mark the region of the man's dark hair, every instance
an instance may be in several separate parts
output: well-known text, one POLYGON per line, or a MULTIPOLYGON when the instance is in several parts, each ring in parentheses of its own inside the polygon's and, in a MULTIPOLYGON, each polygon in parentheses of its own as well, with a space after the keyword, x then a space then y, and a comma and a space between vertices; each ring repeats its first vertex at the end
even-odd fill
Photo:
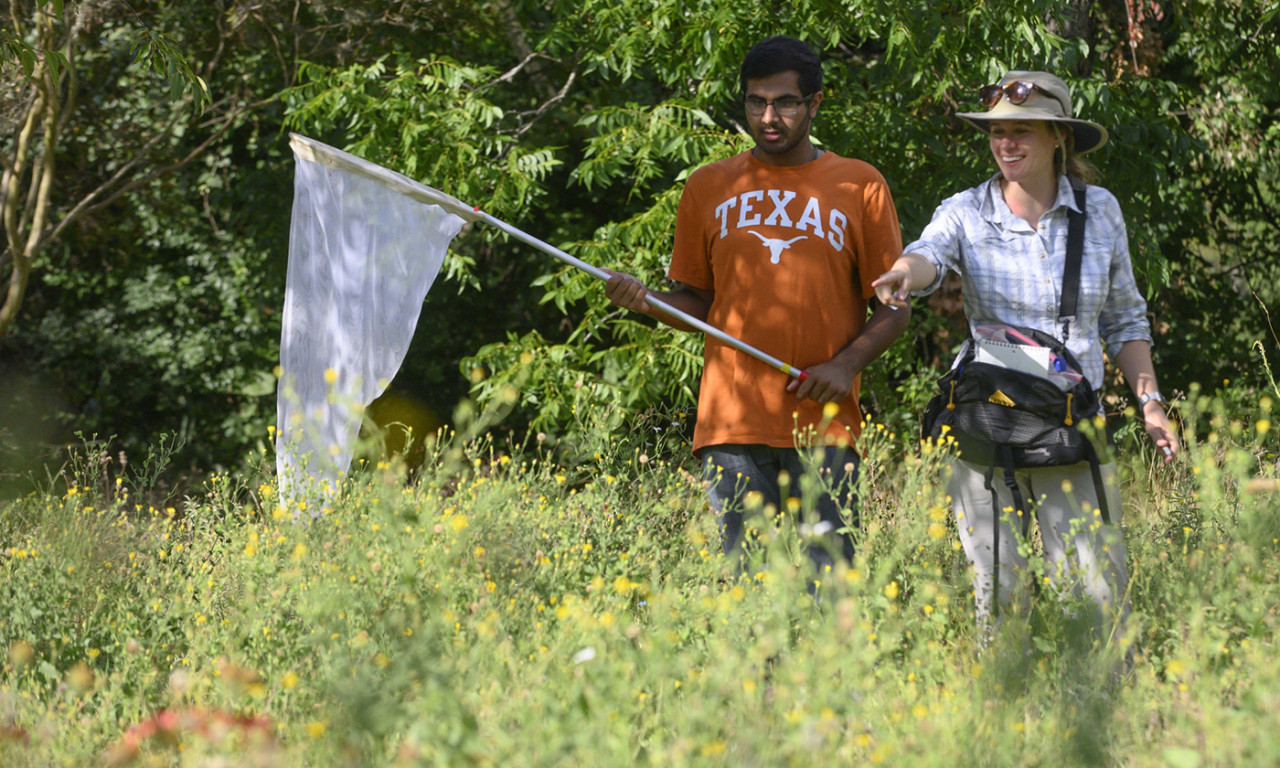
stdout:
POLYGON ((756 43, 745 56, 740 71, 740 87, 742 94, 746 93, 748 80, 765 78, 787 71, 796 71, 799 75, 799 84, 804 97, 822 89, 822 69, 818 53, 805 42, 786 36, 775 36, 756 43))

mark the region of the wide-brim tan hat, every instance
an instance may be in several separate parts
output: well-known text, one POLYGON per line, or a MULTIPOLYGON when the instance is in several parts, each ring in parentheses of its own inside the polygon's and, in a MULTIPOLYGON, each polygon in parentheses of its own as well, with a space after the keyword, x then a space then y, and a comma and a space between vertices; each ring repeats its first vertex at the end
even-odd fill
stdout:
POLYGON ((1023 104, 1013 104, 1009 98, 1003 97, 988 111, 976 113, 958 113, 957 116, 985 133, 989 132, 989 122, 999 120, 1049 121, 1061 123, 1070 127, 1074 135, 1074 152, 1080 155, 1101 148, 1108 140, 1108 131, 1099 124, 1074 117, 1069 90, 1061 79, 1049 73, 1026 71, 1010 71, 999 81, 999 86, 1003 87, 1015 82, 1025 82, 1036 86, 1023 104))

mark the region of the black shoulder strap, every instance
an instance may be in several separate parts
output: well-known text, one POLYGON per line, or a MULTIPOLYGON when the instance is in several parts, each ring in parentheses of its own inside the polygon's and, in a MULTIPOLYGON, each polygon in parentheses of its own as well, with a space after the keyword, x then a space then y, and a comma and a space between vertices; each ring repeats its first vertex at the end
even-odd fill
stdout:
POLYGON ((1085 212, 1086 196, 1084 185, 1071 176, 1071 181, 1078 210, 1068 210, 1068 221, 1067 247, 1058 320, 1062 323, 1062 342, 1066 342, 1070 335, 1070 325, 1075 320, 1082 259, 1084 234, 1086 216, 1085 212))
POLYGON ((1099 509, 1103 522, 1108 525, 1112 525, 1112 519, 1106 494, 1106 486, 1101 473, 1101 461, 1096 448, 1091 439, 1085 437, 1084 442, 1085 449, 1097 495, 1099 509))
POLYGON ((1004 470, 1004 480, 1010 492, 1014 505, 1014 510, 1019 519, 1022 538, 1026 539, 1029 533, 1031 511, 1026 502, 1016 478, 1016 468, 1014 460, 1012 447, 1007 444, 1002 444, 995 447, 1004 470))

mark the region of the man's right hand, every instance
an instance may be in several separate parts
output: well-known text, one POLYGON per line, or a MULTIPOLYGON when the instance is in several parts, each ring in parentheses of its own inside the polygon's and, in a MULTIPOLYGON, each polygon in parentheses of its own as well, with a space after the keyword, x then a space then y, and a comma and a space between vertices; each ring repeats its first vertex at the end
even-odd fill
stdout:
POLYGON ((651 306, 645 300, 649 293, 645 285, 637 278, 629 274, 604 269, 610 276, 605 285, 606 296, 612 303, 623 308, 647 314, 651 306))

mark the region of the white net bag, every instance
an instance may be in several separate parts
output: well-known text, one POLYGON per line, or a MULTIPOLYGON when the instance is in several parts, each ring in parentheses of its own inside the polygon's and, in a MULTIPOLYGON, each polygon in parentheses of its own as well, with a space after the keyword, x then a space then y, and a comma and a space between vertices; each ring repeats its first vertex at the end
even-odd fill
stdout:
POLYGON ((415 330, 424 299, 438 273, 450 243, 466 222, 462 217, 406 193, 412 180, 296 135, 293 141, 297 161, 280 354, 281 376, 278 384, 277 467, 282 499, 313 499, 331 495, 349 466, 364 409, 383 392, 402 364, 415 330))

